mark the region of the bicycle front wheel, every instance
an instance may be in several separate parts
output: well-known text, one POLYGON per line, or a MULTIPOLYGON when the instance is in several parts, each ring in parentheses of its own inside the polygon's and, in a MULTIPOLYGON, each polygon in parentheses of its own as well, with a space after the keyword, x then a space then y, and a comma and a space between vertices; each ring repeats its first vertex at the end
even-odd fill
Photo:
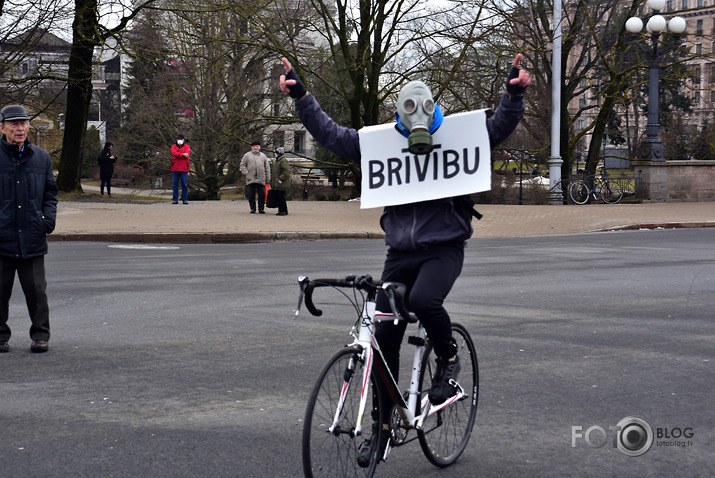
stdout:
POLYGON ((370 386, 372 393, 369 397, 362 423, 362 430, 359 436, 355 436, 356 426, 360 419, 359 408, 364 368, 360 350, 356 348, 346 348, 337 352, 329 361, 323 369, 309 399, 305 415, 302 442, 302 453, 304 476, 309 477, 372 477, 377 466, 377 447, 374 446, 369 465, 362 467, 358 464, 358 453, 362 444, 368 439, 378 444, 382 427, 376 425, 381 423, 381 412, 379 398, 380 391, 375 385, 374 373, 371 373, 370 386))
POLYGON ((581 181, 577 181, 572 183, 569 187, 569 196, 571 200, 576 204, 582 205, 587 203, 589 199, 590 192, 587 185, 581 181))
MULTIPOLYGON (((419 441, 424 454, 431 463, 440 467, 446 467, 455 462, 464 451, 470 438, 475 421, 478 403, 479 381, 477 356, 473 342, 467 330, 459 324, 452 323, 452 335, 458 346, 458 352, 461 368, 457 381, 466 393, 465 397, 426 419, 421 430, 418 430, 419 441)), ((420 373, 420 386, 421 396, 426 395, 431 387, 431 382, 436 366, 432 345, 428 342, 425 348, 423 356, 422 369, 420 373)))
POLYGON ((620 202, 623 196, 623 190, 621 186, 618 182, 612 181, 607 181, 601 188, 601 198, 604 203, 611 204, 616 204, 620 202))

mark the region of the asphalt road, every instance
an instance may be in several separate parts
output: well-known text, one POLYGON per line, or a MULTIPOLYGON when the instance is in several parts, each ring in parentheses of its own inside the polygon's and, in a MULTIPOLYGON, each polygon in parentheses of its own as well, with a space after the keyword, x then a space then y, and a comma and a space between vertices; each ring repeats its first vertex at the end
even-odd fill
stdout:
MULTIPOLYGON (((18 282, 11 303, 11 353, 0 355, 0 477, 256 477, 301 476, 300 437, 306 398, 323 363, 347 338, 352 319, 342 297, 323 289, 315 300, 326 310, 323 317, 294 316, 298 275, 339 277, 351 273, 379 275, 384 254, 382 240, 347 240, 223 245, 134 246, 102 243, 53 243, 47 259, 53 337, 48 354, 30 354, 25 303, 18 282)), ((466 453, 451 469, 439 470, 428 463, 416 442, 394 450, 388 463, 380 465, 377 476, 402 477, 710 476, 715 464, 713 398, 715 274, 715 228, 471 240, 462 276, 448 299, 448 310, 471 331, 480 357, 481 389, 476 427, 466 453), (612 446, 613 427, 626 417, 642 417, 660 437, 642 456, 630 457, 612 446), (592 428, 588 438, 595 445, 602 444, 599 430, 606 431, 607 444, 594 448, 580 434, 592 428)))

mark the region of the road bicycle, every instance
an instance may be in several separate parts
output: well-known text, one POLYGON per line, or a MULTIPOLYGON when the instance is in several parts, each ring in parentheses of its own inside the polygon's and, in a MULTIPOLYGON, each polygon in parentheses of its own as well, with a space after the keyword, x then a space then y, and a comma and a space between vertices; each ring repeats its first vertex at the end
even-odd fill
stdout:
POLYGON ((462 325, 452 323, 452 334, 457 343, 461 367, 458 381, 450 381, 455 394, 439 405, 430 403, 428 394, 436 364, 432 346, 423 327, 419 325, 416 335, 408 337, 407 343, 415 347, 409 388, 405 391, 400 389, 386 363, 374 335, 374 324, 384 320, 418 322, 417 317, 406 310, 404 296, 406 287, 399 283, 375 281, 368 275, 333 279, 310 280, 304 276, 299 277, 300 292, 297 315, 303 302, 313 315, 320 316, 323 312, 315 307, 312 297, 315 287, 333 287, 346 297, 355 309, 358 317, 350 332, 353 341, 334 354, 322 370, 310 396, 306 410, 302 439, 302 456, 304 475, 308 477, 373 477, 379 462, 387 459, 391 449, 418 440, 427 460, 439 467, 449 466, 459 458, 467 446, 476 417, 479 387, 477 355, 470 335, 462 325), (383 455, 378 457, 378 446, 370 447, 369 464, 357 464, 361 447, 380 442, 382 433, 390 434, 383 455), (375 303, 379 290, 386 294, 392 310, 388 313, 377 311, 375 303), (385 410, 381 393, 387 393, 392 406, 390 410, 385 410), (388 430, 382 424, 389 421, 388 430), (353 290, 350 295, 343 288, 353 290))
POLYGON ((607 204, 617 204, 623 197, 623 189, 619 183, 609 179, 607 173, 602 169, 601 175, 591 175, 572 180, 568 190, 570 199, 575 203, 581 205, 586 204, 590 199, 601 200, 607 204))

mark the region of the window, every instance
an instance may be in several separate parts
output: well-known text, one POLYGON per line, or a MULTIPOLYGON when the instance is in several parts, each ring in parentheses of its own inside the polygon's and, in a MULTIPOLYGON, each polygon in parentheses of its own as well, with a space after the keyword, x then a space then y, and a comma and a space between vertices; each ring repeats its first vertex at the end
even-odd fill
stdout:
POLYGON ((702 92, 698 91, 696 92, 695 92, 693 100, 694 102, 694 104, 699 106, 701 101, 701 93, 702 92))
POLYGON ((702 43, 698 43, 697 45, 696 43, 695 52, 696 54, 701 55, 703 52, 702 43))
POLYGON ((710 91, 710 101, 711 103, 715 103, 715 90, 711 90, 713 91, 710 91))
POLYGON ((682 0, 682 9, 687 9, 688 7, 688 0, 682 0))
POLYGON ((700 35, 701 37, 704 33, 703 28, 703 21, 702 19, 698 19, 696 23, 696 35, 700 35))
POLYGON ((301 153, 305 151, 305 132, 301 131, 299 131, 294 133, 294 141, 293 150, 296 152, 301 153))
POLYGON ((276 148, 281 146, 285 146, 285 132, 280 130, 277 130, 272 133, 272 138, 273 148, 276 148))
POLYGON ((673 11, 674 7, 673 6, 673 0, 667 0, 666 5, 666 11, 673 11))
POLYGON ((700 85, 701 81, 702 71, 700 67, 696 67, 694 71, 693 84, 696 85, 700 85))

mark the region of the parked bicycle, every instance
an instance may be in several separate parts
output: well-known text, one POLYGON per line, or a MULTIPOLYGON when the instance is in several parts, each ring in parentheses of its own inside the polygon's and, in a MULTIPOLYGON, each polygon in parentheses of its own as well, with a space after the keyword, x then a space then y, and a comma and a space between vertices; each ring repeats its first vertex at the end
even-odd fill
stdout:
POLYGON ((350 332, 353 342, 335 353, 322 370, 310 396, 306 410, 302 440, 303 471, 306 477, 373 477, 379 461, 387 459, 391 449, 418 439, 424 454, 431 463, 439 467, 449 466, 457 460, 466 448, 475 422, 479 389, 477 355, 470 335, 463 326, 452 322, 452 334, 457 343, 462 368, 458 382, 451 381, 455 394, 439 405, 430 403, 428 394, 436 364, 431 344, 422 325, 406 342, 415 347, 409 389, 402 391, 392 376, 373 333, 375 323, 385 320, 418 322, 417 318, 406 309, 404 300, 405 286, 397 283, 375 281, 368 275, 359 277, 349 276, 344 279, 328 279, 310 280, 304 276, 299 277, 300 292, 297 315, 303 302, 312 314, 318 316, 323 313, 313 305, 313 290, 318 287, 349 288, 353 293, 340 292, 350 301, 357 313, 357 319, 350 332), (388 313, 376 311, 375 302, 379 290, 387 295, 392 310, 388 313), (369 462, 358 463, 361 449, 370 445, 369 462), (378 445, 384 432, 389 434, 384 453, 378 456, 378 445), (383 409, 382 391, 387 393, 393 406, 388 410, 383 409), (383 428, 384 418, 389 417, 389 429, 383 428))
POLYGON ((619 183, 609 179, 607 172, 602 167, 600 175, 583 176, 577 179, 571 179, 568 191, 570 199, 576 204, 582 205, 592 200, 600 200, 607 204, 617 204, 623 197, 623 189, 619 183))

